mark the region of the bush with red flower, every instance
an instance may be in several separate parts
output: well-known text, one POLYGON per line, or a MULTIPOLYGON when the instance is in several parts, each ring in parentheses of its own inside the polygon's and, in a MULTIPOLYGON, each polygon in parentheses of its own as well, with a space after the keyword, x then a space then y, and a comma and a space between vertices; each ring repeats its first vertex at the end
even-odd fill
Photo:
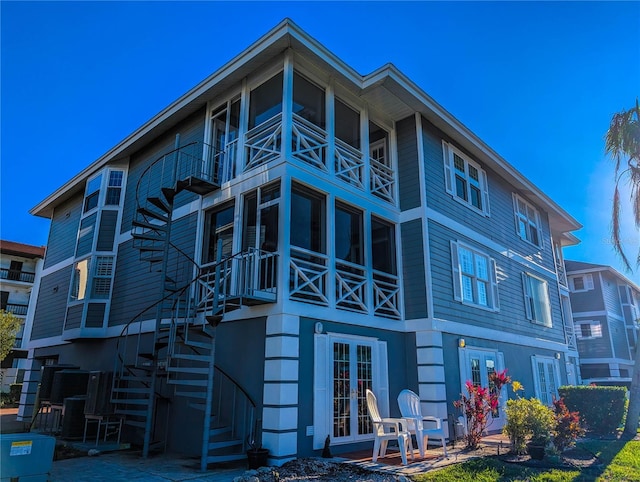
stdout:
POLYGON ((490 374, 489 379, 489 387, 483 387, 474 385, 472 381, 468 380, 465 385, 467 391, 467 395, 461 393, 461 398, 454 402, 454 406, 462 411, 467 421, 467 432, 465 437, 467 448, 472 449, 477 449, 481 439, 488 425, 491 421, 493 416, 497 414, 499 403, 500 390, 504 386, 511 382, 510 377, 506 375, 507 369, 500 371, 496 371, 490 374))

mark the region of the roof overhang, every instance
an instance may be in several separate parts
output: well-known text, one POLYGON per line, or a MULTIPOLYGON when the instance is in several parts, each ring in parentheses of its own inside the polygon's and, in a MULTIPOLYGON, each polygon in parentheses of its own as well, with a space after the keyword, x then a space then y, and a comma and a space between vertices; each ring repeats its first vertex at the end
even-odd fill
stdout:
POLYGON ((85 180, 110 162, 126 157, 177 123, 205 106, 208 100, 239 82, 252 72, 289 48, 310 59, 322 69, 328 71, 335 80, 372 104, 384 106, 384 113, 389 115, 392 120, 401 120, 417 111, 480 161, 513 184, 521 194, 529 198, 548 213, 552 232, 567 233, 582 227, 578 222, 479 138, 391 64, 387 64, 368 75, 362 76, 301 29, 289 19, 284 19, 279 24, 210 76, 162 111, 33 208, 31 214, 44 217, 51 217, 54 207, 84 189, 85 180))

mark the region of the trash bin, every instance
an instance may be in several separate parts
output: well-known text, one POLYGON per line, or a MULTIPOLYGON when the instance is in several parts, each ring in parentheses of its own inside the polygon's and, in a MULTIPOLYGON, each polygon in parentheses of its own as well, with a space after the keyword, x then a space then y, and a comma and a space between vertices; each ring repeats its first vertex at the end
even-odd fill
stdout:
POLYGON ((47 482, 52 465, 56 438, 33 433, 17 433, 15 434, 0 434, 0 482, 7 482, 16 481, 23 482, 47 482))

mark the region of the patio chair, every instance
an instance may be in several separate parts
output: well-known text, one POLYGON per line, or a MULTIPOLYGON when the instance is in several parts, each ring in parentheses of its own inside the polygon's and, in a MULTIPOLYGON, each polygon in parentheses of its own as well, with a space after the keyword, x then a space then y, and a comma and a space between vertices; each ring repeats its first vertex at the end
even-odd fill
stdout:
POLYGON ((444 432, 441 419, 433 416, 423 416, 421 410, 419 396, 411 390, 405 389, 400 392, 398 399, 398 403, 402 417, 408 421, 408 429, 410 433, 415 434, 421 458, 424 457, 429 437, 439 438, 442 444, 445 457, 448 457, 444 432))
POLYGON ((412 461, 413 459, 413 448, 411 440, 411 435, 407 429, 407 423, 405 420, 396 418, 382 418, 378 410, 377 399, 373 392, 367 389, 366 392, 367 403, 369 414, 373 423, 373 432, 375 437, 372 461, 377 462, 378 456, 384 457, 386 453, 387 445, 390 440, 396 440, 399 447, 403 465, 407 465, 407 451, 410 450, 412 461))

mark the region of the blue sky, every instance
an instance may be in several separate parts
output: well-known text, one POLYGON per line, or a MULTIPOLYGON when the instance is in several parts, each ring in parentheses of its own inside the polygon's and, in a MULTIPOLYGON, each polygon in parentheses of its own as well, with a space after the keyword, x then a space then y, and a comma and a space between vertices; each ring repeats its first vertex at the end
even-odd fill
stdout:
MULTIPOLYGON (((1 8, 1 238, 38 245, 47 243, 49 221, 28 215, 31 208, 104 153, 287 16, 363 75, 390 61, 585 226, 578 234, 583 243, 565 251, 565 257, 622 268, 609 243, 610 203, 613 186, 612 163, 604 157, 603 137, 613 113, 631 107, 640 92, 640 2, 470 2, 243 2, 2 2, 1 8)), ((627 250, 634 256, 640 237, 631 224, 628 208, 623 236, 627 250)), ((628 276, 640 284, 640 273, 628 276)))

